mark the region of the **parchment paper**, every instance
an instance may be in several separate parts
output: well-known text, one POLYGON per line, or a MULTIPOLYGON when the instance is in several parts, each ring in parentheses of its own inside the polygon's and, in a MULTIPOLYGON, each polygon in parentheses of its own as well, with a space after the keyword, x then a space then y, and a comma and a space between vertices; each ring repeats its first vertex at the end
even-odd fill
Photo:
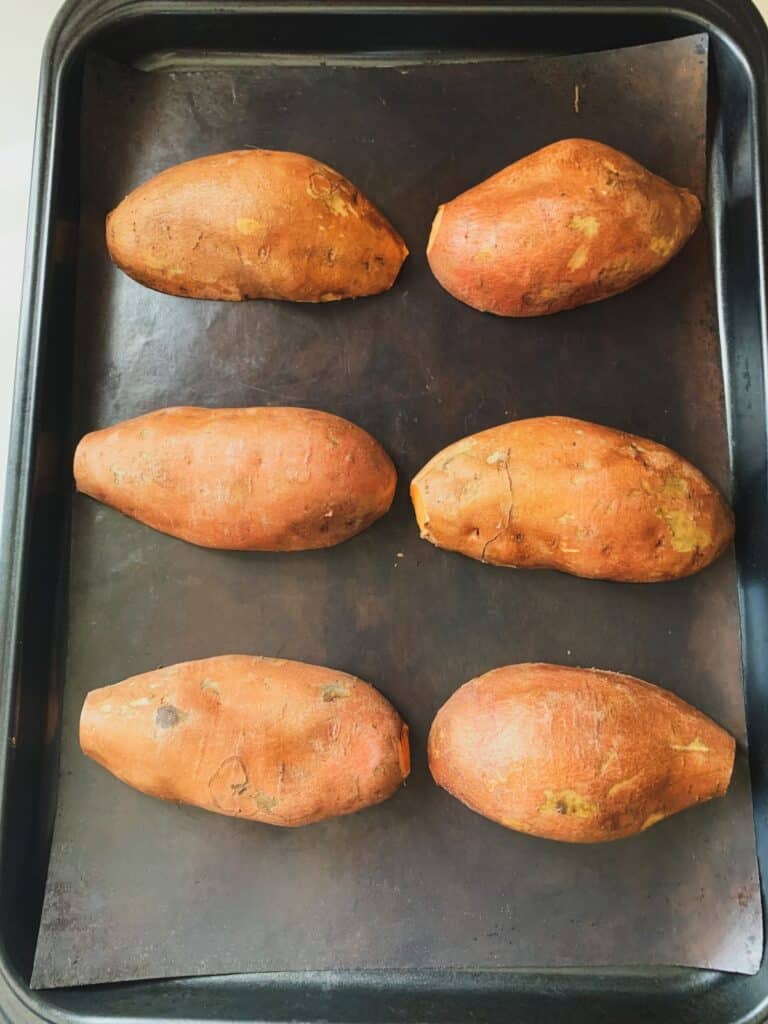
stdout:
POLYGON ((487 567, 420 542, 407 497, 408 479, 442 445, 507 419, 553 413, 583 417, 661 440, 687 456, 727 491, 729 471, 708 236, 703 228, 666 271, 623 296, 558 316, 517 321, 480 314, 454 301, 433 281, 423 253, 435 206, 530 151, 561 137, 590 136, 618 147, 675 182, 705 193, 706 40, 694 37, 615 52, 554 59, 397 67, 253 65, 145 73, 94 59, 87 70, 83 100, 77 379, 73 435, 166 405, 305 404, 342 414, 371 431, 394 456, 401 480, 393 512, 361 536, 330 551, 288 555, 204 551, 154 532, 84 497, 74 495, 67 670, 58 812, 33 982, 38 987, 225 972, 319 969, 683 964, 754 973, 762 954, 762 924, 745 745, 735 567, 732 552, 700 576, 670 584, 633 586, 487 567), (85 691, 157 666, 227 652, 259 653, 305 660, 353 672, 379 686, 412 725, 414 769, 406 787, 384 806, 298 830, 280 830, 155 801, 124 786, 78 752, 77 721, 85 691), (734 781, 726 798, 681 814, 630 840, 597 846, 562 845, 516 834, 480 818, 432 784, 426 767, 425 738, 433 714, 459 684, 495 666, 527 659, 606 667, 663 684, 714 717, 740 741, 734 781), (307 152, 342 170, 403 232, 413 253, 390 294, 327 305, 202 302, 154 294, 111 267, 103 243, 104 216, 130 189, 172 163, 244 145, 307 152))

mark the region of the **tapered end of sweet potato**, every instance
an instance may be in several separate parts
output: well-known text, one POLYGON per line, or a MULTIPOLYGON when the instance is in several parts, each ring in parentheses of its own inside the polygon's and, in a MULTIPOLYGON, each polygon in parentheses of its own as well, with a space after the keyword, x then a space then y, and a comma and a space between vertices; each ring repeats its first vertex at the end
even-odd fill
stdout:
POLYGON ((109 753, 120 740, 119 736, 115 734, 115 725, 119 728, 122 723, 118 707, 111 702, 111 687, 104 687, 89 692, 86 696, 81 712, 79 724, 79 739, 81 750, 88 757, 112 771, 109 753))
POLYGON ((92 718, 93 712, 93 703, 91 699, 93 696, 93 690, 86 697, 81 712, 79 724, 79 740, 81 749, 86 756, 92 756, 93 744, 92 718))

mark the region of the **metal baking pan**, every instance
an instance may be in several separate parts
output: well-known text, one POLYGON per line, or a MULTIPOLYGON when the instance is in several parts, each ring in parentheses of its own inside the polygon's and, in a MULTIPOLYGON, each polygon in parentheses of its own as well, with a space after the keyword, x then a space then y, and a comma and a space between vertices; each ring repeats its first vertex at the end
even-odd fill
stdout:
POLYGON ((761 1019, 768 988, 765 967, 752 978, 683 969, 302 972, 148 982, 32 993, 28 987, 55 810, 69 521, 72 408, 75 258, 79 213, 79 113, 84 62, 89 52, 144 67, 172 51, 239 52, 251 46, 274 54, 388 53, 423 61, 436 52, 504 56, 583 52, 672 38, 706 29, 711 40, 711 160, 709 197, 738 533, 737 545, 751 768, 759 857, 765 857, 765 676, 768 648, 764 625, 768 544, 761 529, 766 498, 766 424, 763 386, 764 320, 761 179, 765 156, 766 45, 763 24, 749 4, 686 2, 671 10, 626 2, 611 6, 527 4, 314 5, 96 0, 66 5, 51 35, 43 76, 28 265, 3 549, 3 743, 0 897, 3 1010, 11 1020, 149 1019, 296 1020, 554 1020, 567 1012, 577 1020, 722 1021, 761 1019))

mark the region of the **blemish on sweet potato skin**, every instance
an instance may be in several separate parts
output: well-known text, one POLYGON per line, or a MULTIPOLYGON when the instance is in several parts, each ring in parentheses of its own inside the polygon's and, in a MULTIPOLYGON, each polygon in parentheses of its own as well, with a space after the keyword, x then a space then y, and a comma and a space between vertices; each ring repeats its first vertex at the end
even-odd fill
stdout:
POLYGON ((701 219, 701 204, 695 195, 651 173, 628 156, 593 140, 565 139, 532 153, 438 208, 426 252, 434 276, 451 295, 474 308, 503 316, 526 317, 551 314, 612 296, 630 288, 660 270, 687 242, 701 219))
POLYGON ((339 173, 310 157, 294 153, 263 150, 243 150, 204 157, 169 168, 135 189, 108 215, 106 229, 107 246, 115 264, 140 283, 166 293, 196 298, 234 301, 261 298, 319 302, 377 294, 391 287, 409 251, 400 235, 366 197, 339 173))
POLYGON ((655 582, 676 579, 699 571, 717 559, 733 537, 733 517, 722 495, 695 467, 664 445, 607 427, 565 417, 542 417, 503 424, 462 440, 437 453, 412 480, 411 495, 421 536, 435 545, 495 565, 522 568, 550 568, 585 577, 630 582, 655 582))
POLYGON ((323 685, 321 689, 321 700, 326 703, 331 703, 338 700, 343 699, 349 696, 349 689, 342 680, 334 680, 333 682, 323 685))
POLYGON ((734 764, 735 743, 732 737, 708 717, 661 687, 618 673, 545 664, 518 664, 495 669, 461 686, 437 712, 428 737, 429 766, 435 782, 471 809, 509 828, 558 841, 582 843, 600 842, 629 837, 686 808, 726 793, 734 764))
POLYGON ((208 789, 211 799, 217 810, 230 814, 236 814, 239 803, 239 798, 248 790, 248 774, 244 763, 241 757, 234 755, 224 759, 210 778, 208 784, 208 789))
POLYGON ((355 676, 289 660, 232 655, 173 665, 88 693, 81 716, 80 739, 83 752, 129 785, 160 799, 193 804, 218 813, 285 826, 297 826, 353 812, 388 798, 401 786, 409 772, 407 726, 382 694, 355 676), (114 712, 121 707, 132 709, 129 717, 114 712))
POLYGON ((547 789, 544 794, 545 798, 539 809, 539 813, 546 815, 552 814, 571 815, 581 818, 588 818, 598 812, 597 805, 581 794, 573 790, 567 789, 558 791, 547 789))
POLYGON ((180 710, 170 704, 163 704, 155 711, 155 723, 159 729, 171 729, 178 725, 185 717, 184 713, 179 711, 180 710))

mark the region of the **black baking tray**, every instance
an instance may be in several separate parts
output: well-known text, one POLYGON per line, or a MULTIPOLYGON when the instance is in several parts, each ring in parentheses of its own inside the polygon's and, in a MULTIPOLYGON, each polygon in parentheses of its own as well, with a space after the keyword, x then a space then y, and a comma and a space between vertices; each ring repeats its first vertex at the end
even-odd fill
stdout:
POLYGON ((621 2, 608 6, 583 4, 290 4, 89 0, 66 5, 49 38, 42 82, 28 260, 2 550, 2 806, 0 810, 0 1005, 9 1020, 142 1019, 404 1021, 546 1021, 567 1015, 577 1021, 735 1021, 764 1019, 768 1011, 768 969, 750 977, 674 968, 660 969, 282 973, 150 982, 31 993, 28 985, 43 892, 54 811, 63 631, 58 627, 67 577, 68 523, 71 489, 69 453, 75 265, 78 216, 80 87, 86 54, 99 53, 122 62, 150 62, 162 52, 184 50, 325 53, 388 52, 425 59, 431 54, 521 55, 588 51, 660 40, 706 30, 711 40, 711 160, 708 205, 714 250, 736 515, 743 649, 755 818, 761 868, 765 867, 768 663, 766 414, 764 384, 765 312, 761 182, 765 165, 765 123, 768 53, 762 20, 748 3, 689 0, 673 8, 621 2))

